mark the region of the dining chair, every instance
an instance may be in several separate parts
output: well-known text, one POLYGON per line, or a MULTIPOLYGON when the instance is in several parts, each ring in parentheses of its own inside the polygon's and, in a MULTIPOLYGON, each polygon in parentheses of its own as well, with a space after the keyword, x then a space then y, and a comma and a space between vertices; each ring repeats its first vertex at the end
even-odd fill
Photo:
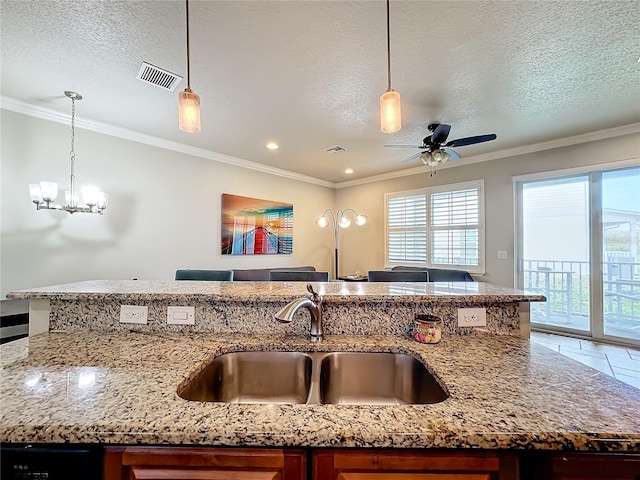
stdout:
POLYGON ((233 270, 193 270, 187 269, 185 270, 176 270, 175 280, 183 280, 206 281, 233 281, 233 270))
POLYGON ((308 281, 329 282, 329 271, 291 271, 277 270, 269 272, 269 281, 308 281))
POLYGON ((400 271, 378 270, 373 270, 368 272, 368 282, 429 282, 429 274, 425 271, 400 271))

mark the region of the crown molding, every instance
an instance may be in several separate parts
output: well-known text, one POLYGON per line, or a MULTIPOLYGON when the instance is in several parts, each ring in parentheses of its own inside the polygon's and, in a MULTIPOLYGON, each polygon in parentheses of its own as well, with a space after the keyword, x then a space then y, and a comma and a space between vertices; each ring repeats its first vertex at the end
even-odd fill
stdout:
MULTIPOLYGON (((226 164, 276 176, 329 188, 335 188, 335 183, 277 168, 263 165, 258 163, 177 142, 167 140, 109 124, 89 120, 76 116, 76 127, 83 129, 164 149, 207 159, 226 164)), ((30 104, 10 97, 0 96, 0 108, 6 110, 57 123, 70 124, 72 116, 59 112, 30 104)))
MULTIPOLYGON (((208 159, 230 165, 298 181, 334 189, 339 189, 424 173, 429 171, 430 167, 420 166, 343 182, 335 183, 277 168, 268 166, 201 148, 167 140, 105 123, 96 122, 76 117, 76 126, 83 129, 164 149, 208 159)), ((629 125, 543 142, 467 157, 453 163, 448 163, 438 167, 439 169, 452 168, 477 163, 528 154, 551 149, 559 148, 631 134, 640 133, 640 122, 629 125)), ((72 120, 70 115, 30 104, 10 97, 0 96, 0 108, 10 111, 53 122, 67 124, 72 120)))
MULTIPOLYGON (((640 123, 632 124, 564 138, 522 146, 466 157, 454 163, 447 163, 437 168, 439 169, 453 168, 466 165, 533 153, 546 150, 559 148, 632 134, 640 133, 640 123)), ((396 178, 429 172, 431 168, 425 165, 411 168, 335 184, 335 188, 338 189, 370 183, 388 180, 396 178)))

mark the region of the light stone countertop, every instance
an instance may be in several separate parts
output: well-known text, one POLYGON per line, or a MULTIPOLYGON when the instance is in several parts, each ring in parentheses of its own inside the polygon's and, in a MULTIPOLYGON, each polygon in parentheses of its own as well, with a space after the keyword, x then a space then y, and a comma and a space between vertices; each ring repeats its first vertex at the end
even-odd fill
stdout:
MULTIPOLYGON (((8 299, 41 299, 54 298, 58 300, 101 300, 121 297, 134 298, 138 296, 147 300, 160 300, 177 298, 206 298, 218 301, 230 301, 239 302, 248 301, 277 302, 307 295, 306 282, 241 282, 177 281, 93 280, 17 291, 7 294, 8 299)), ((540 294, 507 288, 481 282, 372 282, 337 282, 310 282, 328 303, 353 302, 355 297, 359 300, 370 302, 398 302, 427 297, 431 300, 442 303, 459 301, 463 298, 470 301, 483 302, 499 301, 504 302, 522 302, 545 301, 545 297, 540 294)))
POLYGON ((640 451, 640 391, 527 340, 509 336, 474 336, 446 335, 438 345, 419 344, 406 337, 380 336, 330 336, 315 345, 302 336, 228 335, 211 334, 78 332, 71 333, 46 333, 0 346, 2 369, 0 396, 0 442, 47 442, 253 446, 326 446, 482 448, 624 451, 640 451), (235 404, 190 402, 177 397, 176 387, 216 355, 239 350, 343 351, 347 350, 403 352, 422 360, 451 394, 447 400, 433 405, 389 406, 235 404))

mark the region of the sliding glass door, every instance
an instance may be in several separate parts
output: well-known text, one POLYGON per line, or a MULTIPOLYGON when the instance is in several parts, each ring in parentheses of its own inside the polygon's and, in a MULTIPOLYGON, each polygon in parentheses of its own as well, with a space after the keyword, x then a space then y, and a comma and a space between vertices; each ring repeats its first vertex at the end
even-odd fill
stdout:
POLYGON ((640 260, 639 256, 640 228, 640 168, 626 168, 612 171, 598 171, 555 178, 532 179, 517 182, 519 229, 518 287, 545 295, 547 302, 531 304, 531 322, 534 329, 551 330, 640 345, 640 260))
POLYGON ((589 176, 574 177, 523 183, 522 189, 522 269, 524 288, 544 295, 548 300, 544 303, 534 303, 531 307, 531 321, 542 326, 575 331, 583 334, 590 331, 590 294, 588 282, 591 268, 590 256, 589 213, 589 176))
POLYGON ((639 255, 640 229, 640 168, 605 172, 601 176, 602 207, 603 277, 602 281, 603 303, 603 336, 609 336, 640 340, 640 259, 639 255))

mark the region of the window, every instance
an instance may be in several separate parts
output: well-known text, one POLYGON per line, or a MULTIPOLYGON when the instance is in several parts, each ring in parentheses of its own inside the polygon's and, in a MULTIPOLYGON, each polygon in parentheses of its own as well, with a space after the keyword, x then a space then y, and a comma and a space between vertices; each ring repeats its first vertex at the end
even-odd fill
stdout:
POLYGON ((385 194, 386 214, 386 265, 412 265, 439 268, 461 268, 473 273, 484 273, 484 235, 483 231, 484 213, 483 180, 458 184, 385 194))

